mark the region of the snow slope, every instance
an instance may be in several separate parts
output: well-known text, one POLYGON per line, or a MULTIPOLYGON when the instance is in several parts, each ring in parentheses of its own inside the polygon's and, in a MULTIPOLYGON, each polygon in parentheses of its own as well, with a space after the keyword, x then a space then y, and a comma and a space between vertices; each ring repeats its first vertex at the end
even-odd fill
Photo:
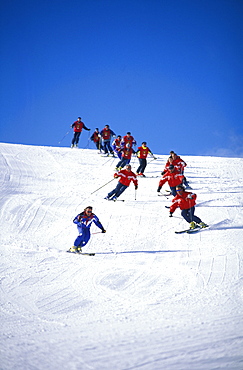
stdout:
MULTIPOLYGON (((243 326, 242 322, 243 284, 242 248, 243 244, 243 184, 243 159, 204 157, 182 157, 188 164, 186 175, 198 197, 196 214, 212 226, 194 235, 185 234, 177 235, 173 232, 187 227, 178 209, 170 219, 165 205, 170 205, 170 199, 157 196, 157 187, 167 156, 158 156, 157 161, 151 160, 146 171, 147 178, 139 179, 139 188, 135 194, 133 183, 121 197, 125 202, 108 202, 103 199, 107 192, 115 187, 117 180, 112 180, 117 159, 103 158, 94 150, 27 146, 1 143, 0 147, 1 187, 1 205, 0 209, 1 227, 1 369, 23 369, 28 370, 45 369, 97 369, 185 370, 190 369, 243 369, 243 326), (92 225, 93 236, 84 250, 97 252, 95 257, 82 256, 65 253, 77 236, 76 225, 72 224, 73 217, 90 204, 108 232, 106 234, 96 233, 100 230, 92 225), (96 190, 109 181, 108 185, 96 190)), ((137 158, 132 159, 133 170, 137 168, 137 158)))

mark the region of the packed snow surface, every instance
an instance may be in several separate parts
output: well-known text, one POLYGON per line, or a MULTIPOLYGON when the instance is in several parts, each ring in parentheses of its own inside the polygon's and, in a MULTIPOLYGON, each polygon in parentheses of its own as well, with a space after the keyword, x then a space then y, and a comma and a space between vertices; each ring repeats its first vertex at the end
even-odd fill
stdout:
MULTIPOLYGON (((119 159, 101 157, 96 150, 29 146, 1 143, 0 148, 1 188, 1 329, 1 369, 32 370, 88 370, 93 369, 126 370, 243 369, 243 266, 242 262, 243 248, 243 159, 206 157, 181 156, 187 163, 185 174, 198 198, 195 214, 211 226, 193 235, 185 234, 176 235, 175 231, 185 229, 188 225, 177 210, 171 219, 167 207, 171 202, 171 197, 157 196, 157 186, 168 155, 159 155, 156 160, 148 158, 147 178, 138 179, 139 184, 136 193, 133 184, 120 196, 126 201, 110 202, 103 199, 116 185, 117 179, 113 179, 114 169, 119 159), (97 254, 93 257, 65 253, 72 245, 78 233, 72 219, 90 204, 107 231, 105 235, 93 224, 91 240, 83 250, 97 254)), ((134 172, 139 164, 135 156, 131 162, 134 172)), ((169 189, 165 184, 162 191, 169 189)))

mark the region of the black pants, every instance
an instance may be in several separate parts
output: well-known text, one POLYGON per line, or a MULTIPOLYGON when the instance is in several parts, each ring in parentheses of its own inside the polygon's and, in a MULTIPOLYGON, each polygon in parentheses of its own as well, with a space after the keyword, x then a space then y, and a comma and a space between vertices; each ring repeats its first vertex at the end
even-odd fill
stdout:
POLYGON ((137 173, 144 173, 144 171, 147 165, 147 161, 146 158, 138 158, 139 160, 139 167, 137 169, 137 173))
POLYGON ((79 139, 81 132, 74 132, 74 136, 72 141, 72 145, 74 145, 78 144, 79 140, 79 139))

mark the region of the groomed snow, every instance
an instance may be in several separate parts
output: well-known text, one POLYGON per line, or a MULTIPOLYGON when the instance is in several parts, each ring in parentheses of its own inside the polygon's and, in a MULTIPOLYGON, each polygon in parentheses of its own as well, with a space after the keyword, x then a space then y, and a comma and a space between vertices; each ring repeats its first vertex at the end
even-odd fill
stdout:
MULTIPOLYGON (((136 194, 132 183, 121 197, 126 202, 109 202, 103 199, 116 185, 117 180, 112 180, 117 159, 101 157, 95 150, 29 146, 0 143, 1 191, 0 223, 1 227, 1 369, 32 370, 103 370, 178 370, 243 369, 243 267, 242 262, 243 248, 243 158, 228 158, 181 156, 188 164, 185 172, 191 186, 198 196, 196 214, 212 227, 193 235, 185 234, 177 235, 173 232, 188 227, 177 209, 172 219, 164 205, 170 205, 171 200, 157 195, 157 186, 168 155, 159 155, 157 160, 150 160, 146 170, 147 178, 139 179, 139 186, 136 194), (97 253, 94 257, 82 256, 65 253, 77 236, 76 226, 72 222, 73 218, 88 205, 93 206, 96 214, 107 230, 106 234, 96 233, 100 230, 93 225, 91 241, 83 250, 97 253), (108 185, 96 190, 109 181, 108 185)), ((132 158, 133 171, 138 167, 137 158, 132 158)))

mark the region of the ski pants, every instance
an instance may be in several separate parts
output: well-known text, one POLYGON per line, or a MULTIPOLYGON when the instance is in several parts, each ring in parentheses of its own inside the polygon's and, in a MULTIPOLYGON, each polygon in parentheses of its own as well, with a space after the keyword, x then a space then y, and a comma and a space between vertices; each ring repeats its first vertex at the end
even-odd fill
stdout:
POLYGON ((147 165, 147 161, 146 158, 138 158, 139 160, 139 167, 137 169, 137 173, 144 173, 145 169, 147 165))
POLYGON ((109 198, 114 195, 114 196, 118 197, 126 190, 128 186, 121 184, 123 183, 118 182, 118 183, 115 189, 113 189, 109 194, 108 192, 108 196, 109 198))
POLYGON ((181 213, 182 217, 189 223, 193 221, 197 223, 200 223, 201 221, 202 220, 198 217, 194 215, 195 210, 195 206, 191 207, 192 208, 182 210, 181 213))
POLYGON ((130 159, 122 158, 121 159, 118 163, 117 166, 117 168, 121 167, 124 168, 126 164, 127 165, 130 161, 130 159))
POLYGON ((109 151, 112 155, 113 151, 110 144, 110 140, 107 141, 104 141, 103 144, 104 144, 104 148, 105 154, 108 154, 109 151))
POLYGON ((81 132, 74 132, 74 136, 72 140, 72 145, 74 145, 78 144, 81 132))
POLYGON ((174 197, 177 195, 176 189, 176 185, 175 187, 171 187, 170 185, 170 188, 171 192, 174 197))
POLYGON ((76 239, 74 243, 75 248, 76 247, 80 247, 78 246, 82 247, 85 246, 88 242, 90 238, 91 234, 90 236, 90 229, 85 227, 84 229, 83 227, 81 231, 79 228, 80 233, 76 239))

